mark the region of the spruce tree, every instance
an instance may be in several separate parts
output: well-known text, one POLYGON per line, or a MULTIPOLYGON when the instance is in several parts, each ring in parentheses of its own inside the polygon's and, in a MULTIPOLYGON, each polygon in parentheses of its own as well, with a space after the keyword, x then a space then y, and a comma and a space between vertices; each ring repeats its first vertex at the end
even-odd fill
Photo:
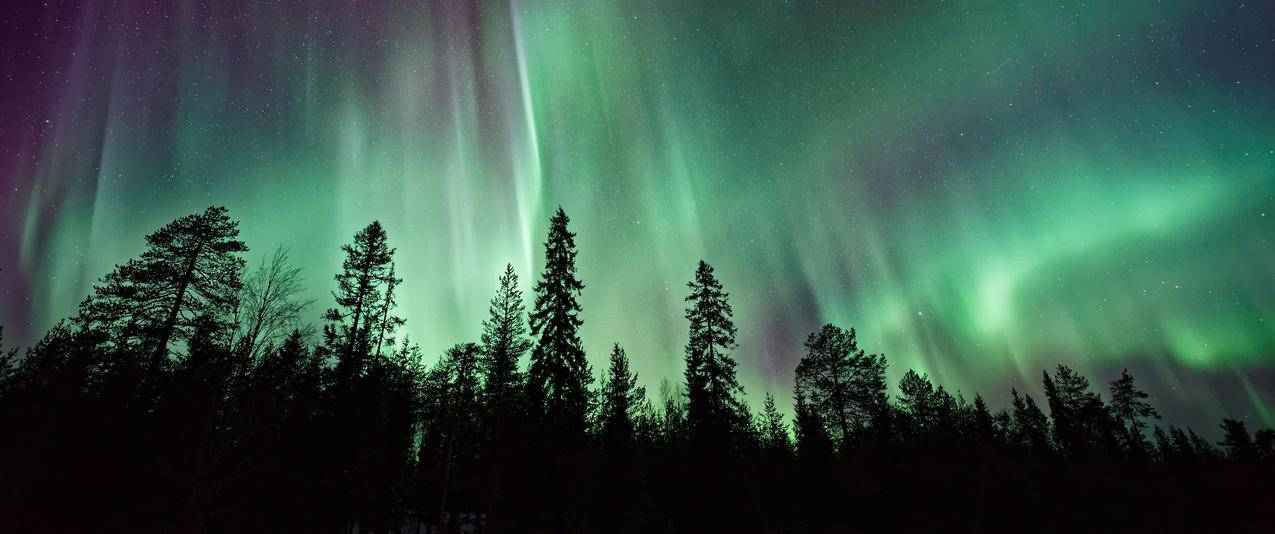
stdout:
POLYGON ((848 448, 852 441, 875 421, 880 420, 887 408, 885 375, 886 361, 883 356, 867 353, 858 347, 856 334, 853 328, 848 331, 831 324, 826 324, 818 332, 810 334, 805 343, 807 352, 800 361, 795 372, 795 379, 807 396, 806 401, 829 427, 831 435, 842 448, 848 448))
POLYGON ((578 332, 581 308, 577 300, 584 286, 576 277, 574 233, 568 230, 569 218, 560 207, 551 220, 545 251, 545 264, 540 279, 535 286, 536 300, 529 322, 532 335, 536 342, 531 357, 527 380, 527 393, 529 406, 551 426, 572 438, 583 437, 588 413, 592 376, 578 332))
POLYGON ((505 271, 499 278, 499 287, 489 306, 489 318, 483 322, 481 338, 485 401, 488 413, 501 418, 514 415, 520 404, 522 378, 519 372, 519 362, 532 345, 527 336, 526 315, 521 292, 518 288, 518 278, 511 265, 507 265, 505 271))
POLYGON ((599 438, 604 447, 613 450, 624 450, 633 445, 637 410, 645 397, 645 391, 637 385, 637 376, 630 371, 628 358, 623 348, 617 342, 610 356, 610 365, 601 392, 601 403, 599 417, 599 438))
POLYGON ((792 445, 787 424, 784 420, 783 414, 777 409, 773 395, 767 392, 763 405, 763 409, 758 418, 760 423, 759 433, 761 437, 763 453, 773 461, 785 458, 792 453, 792 445))
POLYGON ((739 398, 743 391, 736 377, 736 363, 729 353, 735 346, 736 327, 733 322, 729 296, 715 277, 711 266, 701 259, 693 280, 687 284, 692 293, 685 299, 689 304, 685 316, 689 322, 689 340, 685 348, 685 377, 688 400, 688 420, 694 437, 705 439, 723 439, 740 429, 741 423, 747 420, 748 414, 739 398))
POLYGON ((153 374, 168 357, 171 342, 176 339, 189 340, 195 333, 197 321, 214 320, 210 334, 216 338, 229 333, 230 318, 237 306, 244 261, 239 255, 248 249, 238 238, 238 223, 230 218, 225 207, 209 207, 203 212, 178 218, 146 237, 146 248, 140 257, 117 267, 94 287, 94 294, 82 303, 76 321, 82 328, 103 330, 121 348, 144 348, 150 355, 148 376, 153 374))
POLYGON ((997 442, 997 434, 995 420, 984 400, 980 395, 976 394, 972 407, 971 421, 972 425, 972 433, 976 443, 984 445, 997 442))

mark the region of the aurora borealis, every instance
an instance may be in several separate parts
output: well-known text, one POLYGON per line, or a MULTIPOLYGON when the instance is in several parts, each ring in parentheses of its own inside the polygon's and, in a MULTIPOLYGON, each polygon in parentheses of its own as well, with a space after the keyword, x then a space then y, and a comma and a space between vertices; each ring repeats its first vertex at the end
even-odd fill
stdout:
POLYGON ((1275 5, 1262 2, 923 2, 919 3, 590 1, 19 1, 0 15, 0 318, 8 342, 30 343, 87 295, 94 280, 142 249, 142 236, 177 216, 223 204, 240 222, 253 264, 281 245, 289 247, 312 288, 314 319, 327 305, 341 245, 372 218, 383 222, 397 251, 406 332, 432 356, 456 342, 475 340, 504 263, 511 261, 529 292, 551 213, 561 204, 578 236, 585 344, 596 371, 613 341, 624 345, 643 384, 680 377, 686 332, 682 300, 698 259, 712 262, 737 311, 739 375, 754 407, 768 390, 786 404, 804 336, 826 321, 856 327, 864 347, 888 356, 892 383, 910 367, 1001 406, 1010 386, 1036 391, 1041 369, 1066 362, 1102 387, 1128 366, 1168 418, 1211 428, 1222 413, 1275 425, 1275 32, 1275 5))

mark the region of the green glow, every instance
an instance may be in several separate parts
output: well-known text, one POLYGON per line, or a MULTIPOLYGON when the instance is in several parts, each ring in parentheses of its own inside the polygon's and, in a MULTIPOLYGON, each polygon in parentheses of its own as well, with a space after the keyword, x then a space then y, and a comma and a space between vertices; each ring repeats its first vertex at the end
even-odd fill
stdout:
MULTIPOLYGON (((34 277, 33 321, 41 329, 71 312, 96 277, 141 249, 141 236, 174 217, 217 203, 230 207, 255 258, 284 243, 306 274, 323 309, 340 245, 374 217, 387 227, 404 278, 402 308, 410 336, 432 355, 457 342, 474 340, 502 266, 511 261, 529 290, 552 209, 564 206, 578 235, 585 346, 599 370, 613 341, 624 345, 644 383, 681 376, 685 287, 700 257, 713 263, 737 310, 740 377, 754 405, 769 390, 785 405, 802 338, 824 321, 857 327, 865 349, 886 353, 894 380, 910 366, 961 389, 999 396, 1009 382, 1036 382, 1042 367, 1068 362, 1103 385, 1124 362, 1150 358, 1160 376, 1138 378, 1191 398, 1214 398, 1206 383, 1180 373, 1270 369, 1275 348, 1275 250, 1270 241, 1275 213, 1275 87, 1267 77, 1238 79, 1204 52, 1154 41, 1200 18, 1203 7, 1080 3, 1028 8, 950 3, 925 9, 872 7, 806 12, 773 1, 720 10, 678 2, 591 1, 486 3, 472 12, 403 2, 372 16, 251 7, 256 51, 248 58, 229 56, 235 27, 177 24, 188 45, 103 36, 120 47, 85 60, 115 74, 104 86, 76 85, 70 99, 104 104, 71 108, 55 126, 22 207, 5 218, 22 228, 22 263, 34 277), (153 55, 172 59, 174 106, 168 115, 150 93, 167 75, 147 66, 153 55), (57 220, 42 220, 45 205, 62 204, 57 220), (52 229, 46 247, 32 233, 44 224, 52 229), (83 125, 95 120, 104 128, 97 138, 83 125), (100 149, 99 166, 83 154, 100 149)), ((1270 394, 1248 387, 1249 402, 1268 425, 1270 394)))

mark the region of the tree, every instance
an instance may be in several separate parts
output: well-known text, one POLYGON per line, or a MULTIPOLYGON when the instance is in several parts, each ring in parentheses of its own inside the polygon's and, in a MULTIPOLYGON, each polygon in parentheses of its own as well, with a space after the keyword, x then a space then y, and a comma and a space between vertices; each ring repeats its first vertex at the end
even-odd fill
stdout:
POLYGON ((735 346, 736 327, 733 322, 729 294, 723 291, 721 283, 715 278, 712 267, 701 259, 693 280, 687 284, 692 293, 685 299, 689 304, 685 316, 689 322, 689 339, 685 349, 685 377, 688 400, 688 419, 695 438, 721 439, 736 432, 747 418, 747 412, 739 398, 744 392, 736 377, 736 363, 729 353, 735 346))
POLYGON ((1068 367, 1060 364, 1052 378, 1047 371, 1042 371, 1042 380, 1050 409, 1050 415, 1054 423, 1055 436, 1062 451, 1074 455, 1081 455, 1095 451, 1118 448, 1110 413, 1098 394, 1090 391, 1088 380, 1068 367))
POLYGON ((763 405, 763 409, 758 418, 760 423, 759 433, 761 437, 762 452, 773 461, 788 457, 792 452, 792 445, 787 424, 784 420, 783 414, 777 409, 773 395, 767 392, 763 405))
POLYGON ((545 245, 545 265, 540 279, 535 286, 536 300, 529 322, 532 336, 537 340, 531 356, 527 380, 528 402, 537 415, 543 416, 545 421, 562 432, 570 439, 582 437, 585 430, 590 398, 589 386, 593 379, 578 332, 582 322, 579 316, 581 308, 577 300, 584 286, 576 277, 574 233, 568 230, 569 219, 560 206, 551 220, 549 233, 545 245))
POLYGON ((470 472, 481 452, 481 430, 478 425, 481 413, 481 387, 479 369, 480 348, 475 343, 463 343, 451 347, 425 377, 423 386, 425 402, 423 406, 422 426, 423 432, 419 463, 428 478, 438 482, 439 525, 445 524, 449 501, 462 484, 458 483, 470 472))
POLYGON ((1156 426, 1153 431, 1155 445, 1159 460, 1167 462, 1178 459, 1178 452, 1175 448, 1173 442, 1170 437, 1160 426, 1156 426))
POLYGON ((856 334, 853 328, 848 331, 827 323, 818 332, 810 334, 805 343, 807 353, 800 361, 795 372, 795 380, 806 396, 811 409, 819 413, 820 417, 829 427, 830 433, 843 449, 849 447, 853 439, 883 415, 887 408, 885 373, 886 361, 883 356, 867 353, 858 347, 856 334))
POLYGON ((1150 447, 1143 431, 1147 425, 1140 419, 1149 417, 1158 419, 1160 414, 1148 403, 1143 400, 1149 397, 1147 393, 1139 390, 1135 387, 1132 375, 1125 368, 1119 378, 1110 383, 1111 403, 1111 412, 1118 422, 1127 450, 1136 455, 1144 455, 1149 451, 1150 447))
POLYGON ((1254 442, 1257 454, 1262 459, 1269 461, 1275 458, 1275 429, 1267 428, 1255 432, 1254 437, 1254 442))
POLYGON ((1041 453, 1047 452, 1051 450, 1048 419, 1031 396, 1032 395, 1024 393, 1021 397, 1015 388, 1011 388, 1012 402, 1012 415, 1014 423, 1014 441, 1021 447, 1041 453))
POLYGON ((511 265, 507 265, 503 275, 499 276, 499 287, 489 306, 489 318, 482 323, 481 346, 485 388, 485 402, 488 412, 495 415, 512 416, 519 405, 521 378, 519 371, 519 362, 532 345, 527 336, 526 318, 521 292, 518 288, 518 279, 511 265))
POLYGON ((635 421, 637 410, 645 397, 644 389, 636 385, 637 376, 629 370, 629 361, 623 348, 617 342, 610 356, 610 366, 601 393, 601 404, 599 416, 599 433, 603 446, 613 450, 625 450, 634 444, 635 421))
POLYGON ((237 312, 236 349, 250 360, 256 360, 264 347, 279 341, 292 330, 298 327, 301 315, 314 301, 297 298, 304 290, 301 270, 290 263, 288 249, 279 246, 268 261, 263 260, 257 268, 245 278, 237 312))
POLYGON ((1225 417, 1220 425, 1224 433, 1224 438, 1220 443, 1225 450, 1227 457, 1234 461, 1247 462, 1256 460, 1258 456, 1258 450, 1246 427, 1245 422, 1225 417))
POLYGON ((833 449, 833 441, 819 412, 808 403, 804 392, 798 387, 795 393, 795 405, 794 426, 796 441, 796 451, 798 459, 803 462, 816 464, 825 461, 831 457, 833 449))
POLYGON ((900 380, 899 385, 900 394, 898 401, 902 413, 906 419, 907 425, 906 431, 910 438, 916 439, 927 435, 934 425, 936 413, 936 405, 933 386, 927 376, 920 375, 913 370, 909 369, 900 380))
POLYGON ((376 347, 372 354, 382 356, 382 346, 392 347, 396 344, 393 337, 394 332, 405 323, 404 319, 390 314, 398 304, 394 296, 396 287, 403 281, 395 276, 395 265, 391 263, 389 271, 384 280, 385 285, 384 296, 381 302, 381 308, 377 318, 377 336, 376 347))
POLYGON ((230 218, 225 207, 209 207, 203 212, 178 218, 146 237, 146 248, 140 257, 117 267, 94 287, 94 294, 81 304, 77 323, 84 328, 105 330, 123 348, 141 347, 151 354, 147 375, 152 377, 169 354, 170 344, 174 339, 191 339, 199 320, 216 320, 214 335, 220 335, 238 303, 244 261, 239 255, 248 249, 238 238, 238 223, 230 218))
POLYGON ((371 335, 377 312, 382 310, 391 299, 386 299, 386 286, 390 284, 394 250, 387 245, 387 234, 379 222, 374 221, 355 234, 353 243, 341 246, 345 256, 342 266, 342 271, 335 276, 338 287, 333 293, 338 307, 327 310, 325 317, 330 323, 324 327, 326 350, 341 357, 340 375, 348 377, 362 371, 365 359, 371 348, 371 335))
POLYGON ((971 411, 972 433, 976 443, 984 445, 997 442, 998 439, 995 420, 984 400, 980 395, 976 394, 971 411))

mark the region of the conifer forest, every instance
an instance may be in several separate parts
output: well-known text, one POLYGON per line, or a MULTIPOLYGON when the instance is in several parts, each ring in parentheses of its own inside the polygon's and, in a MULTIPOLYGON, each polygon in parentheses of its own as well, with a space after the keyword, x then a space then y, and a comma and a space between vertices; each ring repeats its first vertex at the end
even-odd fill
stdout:
POLYGON ((0 533, 211 533, 480 534, 494 533, 1275 532, 1275 0, 0 0, 0 533))

